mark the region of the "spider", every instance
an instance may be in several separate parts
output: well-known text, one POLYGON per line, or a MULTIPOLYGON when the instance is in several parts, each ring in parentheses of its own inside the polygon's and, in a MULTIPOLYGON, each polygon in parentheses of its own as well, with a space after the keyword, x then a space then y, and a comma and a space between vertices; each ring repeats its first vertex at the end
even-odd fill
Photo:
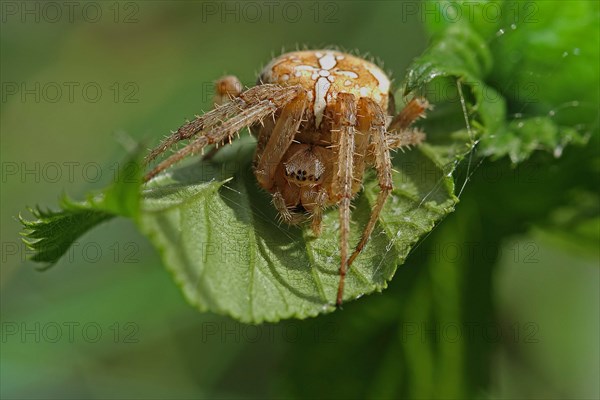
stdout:
POLYGON ((420 143, 424 140, 424 133, 410 126, 418 118, 423 117, 430 104, 423 98, 414 98, 394 117, 394 103, 390 89, 390 80, 378 66, 359 57, 333 50, 307 50, 287 53, 273 59, 261 72, 256 86, 243 91, 239 79, 227 75, 216 82, 215 108, 185 124, 165 139, 146 156, 145 163, 149 163, 179 141, 190 140, 188 144, 156 165, 145 177, 147 181, 189 155, 204 151, 207 146, 231 143, 234 135, 247 126, 258 140, 254 158, 254 173, 259 185, 272 194, 272 202, 282 219, 289 224, 298 224, 310 218, 313 232, 317 237, 321 230, 323 210, 330 206, 339 206, 340 234, 340 254, 339 283, 335 305, 340 306, 343 300, 345 277, 350 266, 367 243, 392 187, 392 172, 390 150, 420 143), (352 200, 361 189, 365 167, 376 168, 380 190, 369 219, 353 252, 349 257, 350 206, 352 200))

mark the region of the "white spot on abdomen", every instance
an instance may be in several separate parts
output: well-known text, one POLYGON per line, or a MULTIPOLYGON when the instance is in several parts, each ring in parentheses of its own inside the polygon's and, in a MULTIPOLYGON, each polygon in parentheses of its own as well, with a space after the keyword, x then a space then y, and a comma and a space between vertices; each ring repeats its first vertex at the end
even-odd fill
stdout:
POLYGON ((319 127, 323 117, 324 110, 327 104, 326 96, 331 84, 325 77, 320 77, 317 81, 315 85, 315 98, 314 103, 313 112, 315 116, 315 125, 317 128, 319 127))
POLYGON ((384 93, 388 93, 390 86, 390 82, 386 75, 378 68, 374 66, 367 66, 368 71, 375 77, 378 82, 379 90, 384 93))
POLYGON ((349 71, 339 70, 334 72, 338 73, 337 74, 346 76, 351 78, 356 79, 358 78, 358 74, 352 71, 349 71))
POLYGON ((328 70, 333 68, 337 63, 337 62, 333 53, 327 53, 323 56, 318 59, 320 65, 322 69, 328 70))
POLYGON ((314 67, 306 65, 297 65, 299 66, 295 66, 294 69, 295 72, 300 71, 313 71, 314 69, 314 67))

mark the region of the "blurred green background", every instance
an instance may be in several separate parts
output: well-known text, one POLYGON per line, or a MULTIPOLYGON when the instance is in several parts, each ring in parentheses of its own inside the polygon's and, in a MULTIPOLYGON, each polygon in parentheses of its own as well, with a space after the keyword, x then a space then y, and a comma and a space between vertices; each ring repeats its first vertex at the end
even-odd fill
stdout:
POLYGON ((559 160, 544 153, 515 169, 506 161, 479 163, 456 211, 419 245, 385 291, 345 305, 343 310, 314 319, 250 326, 219 316, 198 313, 186 303, 155 251, 128 220, 115 219, 86 234, 63 260, 46 273, 36 272, 19 238, 18 214, 28 205, 54 205, 63 191, 76 198, 110 182, 125 152, 119 141, 124 135, 151 143, 196 113, 210 108, 213 80, 224 74, 235 74, 247 85, 252 85, 260 68, 283 50, 331 45, 376 56, 399 82, 411 60, 425 49, 428 39, 419 13, 410 15, 402 2, 161 2, 73 2, 72 9, 59 2, 55 10, 44 2, 1 2, 2 6, 1 42, 1 201, 1 316, 2 320, 0 392, 2 398, 58 398, 379 397, 460 398, 471 395, 486 398, 599 398, 599 301, 597 176, 598 166, 597 137, 585 148, 567 148, 559 160), (595 160, 595 170, 590 170, 584 160, 595 160))

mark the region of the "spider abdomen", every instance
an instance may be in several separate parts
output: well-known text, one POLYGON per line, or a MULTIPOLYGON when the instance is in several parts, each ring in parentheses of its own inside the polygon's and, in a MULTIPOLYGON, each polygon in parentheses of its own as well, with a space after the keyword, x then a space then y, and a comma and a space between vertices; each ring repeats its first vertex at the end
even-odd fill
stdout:
POLYGON ((283 86, 300 85, 308 92, 308 105, 306 111, 306 117, 308 124, 304 125, 306 129, 316 132, 328 131, 327 124, 323 124, 325 117, 332 108, 339 93, 352 93, 356 98, 367 97, 372 99, 386 111, 389 97, 390 81, 386 74, 376 65, 368 61, 352 55, 332 50, 311 50, 286 53, 272 60, 262 71, 259 77, 259 83, 275 83, 283 86))

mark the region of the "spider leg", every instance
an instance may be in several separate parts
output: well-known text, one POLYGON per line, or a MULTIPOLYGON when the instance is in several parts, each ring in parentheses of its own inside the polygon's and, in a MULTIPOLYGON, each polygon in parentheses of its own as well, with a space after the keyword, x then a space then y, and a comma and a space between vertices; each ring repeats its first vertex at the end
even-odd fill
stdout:
MULTIPOLYGON (((388 133, 386 137, 386 142, 390 149, 395 149, 407 146, 419 144, 425 139, 425 134, 420 130, 416 128, 409 128, 416 120, 425 117, 425 111, 432 108, 432 107, 425 98, 415 98, 408 103, 400 113, 393 118, 388 128, 388 133)), ((370 150, 375 151, 371 146, 370 150)))
MULTIPOLYGON (((386 142, 389 149, 398 149, 407 146, 419 144, 425 140, 425 133, 417 128, 410 128, 410 125, 420 118, 425 118, 425 110, 433 108, 429 104, 425 98, 416 98, 409 102, 406 106, 397 116, 393 118, 387 129, 386 142)), ((374 156, 377 151, 373 142, 371 142, 368 147, 366 158, 367 164, 375 164, 376 161, 374 156)))
POLYGON ((311 227, 314 235, 319 236, 321 232, 322 224, 323 211, 326 206, 328 199, 327 191, 322 188, 317 186, 318 187, 307 187, 301 191, 301 201, 303 206, 311 215, 312 222, 311 227))
POLYGON ((179 141, 191 138, 199 132, 217 124, 249 106, 249 104, 238 97, 241 92, 241 85, 236 77, 232 76, 225 76, 215 82, 215 94, 213 100, 215 104, 215 108, 202 116, 198 116, 193 120, 188 122, 167 137, 146 156, 145 163, 149 163, 179 141))
POLYGON ((353 158, 353 193, 359 192, 363 183, 363 179, 365 168, 365 164, 369 162, 368 155, 373 152, 368 152, 372 144, 369 143, 370 139, 369 118, 367 118, 370 114, 366 114, 369 110, 365 109, 365 107, 361 107, 361 102, 359 100, 357 112, 357 128, 355 132, 355 146, 353 158))
POLYGON ((391 149, 397 149, 406 146, 415 145, 421 143, 425 138, 425 134, 420 130, 416 128, 409 128, 417 119, 425 117, 425 110, 433 108, 425 98, 415 98, 409 102, 399 114, 393 118, 388 128, 388 133, 386 137, 387 146, 391 149))
MULTIPOLYGON (((417 128, 407 129, 401 131, 397 133, 393 133, 386 135, 386 140, 387 146, 391 149, 396 149, 401 148, 406 146, 415 145, 422 143, 425 139, 425 133, 417 128)), ((371 148, 369 149, 375 151, 375 150, 371 148)))
MULTIPOLYGON (((241 94, 243 90, 243 86, 237 77, 231 75, 225 76, 219 79, 215 83, 215 93, 213 97, 213 102, 216 107, 221 106, 230 102, 241 94)), ((214 146, 207 152, 206 152, 202 158, 204 160, 209 160, 213 158, 219 150, 219 146, 214 146)))
POLYGON ((332 184, 333 192, 337 194, 339 207, 340 229, 340 253, 341 263, 339 272, 340 278, 336 302, 338 306, 342 305, 345 278, 347 272, 348 250, 348 243, 350 227, 350 205, 352 197, 353 173, 353 157, 355 145, 356 105, 355 97, 351 94, 345 93, 339 93, 336 101, 332 134, 332 141, 334 152, 334 166, 335 176, 332 184))
POLYGON ((380 190, 373 208, 368 222, 364 229, 361 239, 348 261, 348 268, 362 250, 369 239, 372 232, 379 217, 381 211, 393 187, 391 159, 389 151, 389 147, 386 141, 386 130, 385 126, 386 120, 385 112, 372 99, 366 98, 360 98, 358 105, 358 129, 364 132, 368 132, 372 140, 374 161, 377 172, 379 182, 380 190))
POLYGON ((284 106, 280 114, 269 138, 261 154, 255 169, 255 175, 260 185, 268 191, 273 185, 275 172, 285 154, 297 133, 299 127, 306 107, 307 99, 307 93, 302 89, 294 99, 284 106))
POLYGON ((393 118, 388 127, 388 132, 397 131, 401 132, 406 129, 419 118, 424 118, 426 109, 431 109, 431 106, 425 98, 415 98, 408 103, 402 110, 400 113, 393 118))
POLYGON ((204 134, 194 140, 186 146, 160 163, 145 176, 144 181, 148 181, 156 175, 187 156, 198 152, 208 145, 222 142, 226 139, 231 140, 232 135, 243 128, 253 124, 274 113, 280 108, 286 105, 304 90, 296 86, 282 87, 278 85, 269 84, 254 87, 250 89, 220 108, 212 111, 183 126, 147 157, 150 160, 166 150, 163 144, 167 142, 167 147, 184 138, 189 138, 204 130, 204 134), (220 109, 234 107, 236 112, 228 113, 229 119, 217 125, 216 115, 225 115, 220 109))
POLYGON ((292 211, 286 204, 284 197, 280 191, 276 191, 272 196, 272 202, 277 211, 279 216, 282 220, 288 224, 293 225, 299 224, 305 220, 305 215, 292 211))
MULTIPOLYGON (((224 123, 228 119, 255 105, 261 101, 267 99, 269 93, 282 89, 279 85, 271 84, 252 87, 251 88, 221 105, 216 104, 216 108, 200 116, 196 116, 194 120, 190 121, 183 125, 176 131, 166 138, 146 156, 145 163, 147 164, 153 160, 169 148, 179 141, 189 139, 201 132, 224 123)), ((218 102, 219 93, 216 98, 218 102)))

